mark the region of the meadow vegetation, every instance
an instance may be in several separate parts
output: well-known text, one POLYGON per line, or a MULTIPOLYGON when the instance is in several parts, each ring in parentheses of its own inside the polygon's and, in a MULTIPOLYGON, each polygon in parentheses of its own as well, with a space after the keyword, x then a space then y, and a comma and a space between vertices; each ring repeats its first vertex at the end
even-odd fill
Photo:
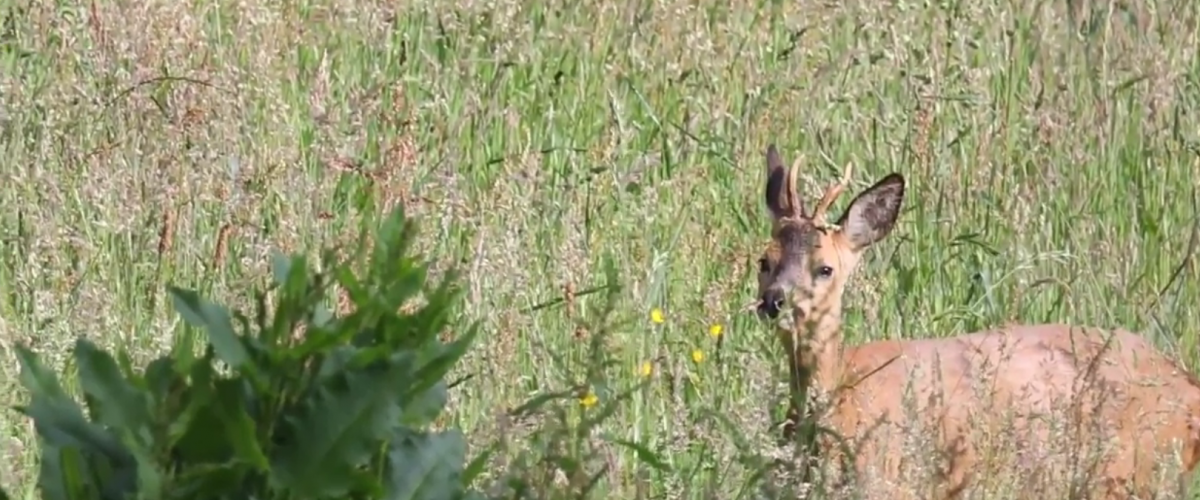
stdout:
MULTIPOLYGON (((0 404, 22 404, 15 345, 29 345, 51 367, 70 370, 70 349, 81 335, 100 346, 124 346, 139 364, 170 350, 183 327, 167 293, 168 284, 194 289, 218 302, 250 311, 249 291, 270 281, 270 255, 356 245, 362 229, 399 204, 422 228, 416 247, 438 273, 456 266, 464 275, 461 325, 479 321, 474 347, 455 369, 446 412, 436 425, 463 428, 473 457, 488 453, 477 487, 491 496, 519 490, 534 498, 759 498, 786 483, 769 464, 790 454, 775 439, 787 403, 786 370, 775 336, 744 309, 755 297, 754 273, 770 226, 763 200, 764 152, 769 142, 804 162, 800 188, 814 194, 854 164, 853 193, 892 171, 907 177, 906 199, 895 232, 869 252, 846 294, 846 341, 944 336, 1010 323, 1064 322, 1138 330, 1194 372, 1200 359, 1200 268, 1197 264, 1200 157, 1200 3, 1180 0, 734 2, 663 0, 625 2, 300 0, 48 2, 0 1, 0 404)), ((35 498, 37 442, 25 416, 0 410, 0 484, 17 498, 35 498)), ((1006 498, 1021 483, 998 481, 978 498, 1006 498)))

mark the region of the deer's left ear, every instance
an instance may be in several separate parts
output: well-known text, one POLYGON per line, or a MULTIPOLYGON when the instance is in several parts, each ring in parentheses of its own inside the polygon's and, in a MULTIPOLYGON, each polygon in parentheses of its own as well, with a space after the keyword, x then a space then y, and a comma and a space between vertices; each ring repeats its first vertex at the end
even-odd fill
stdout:
POLYGON ((860 251, 886 237, 894 227, 903 201, 905 190, 905 181, 902 175, 895 172, 884 177, 874 185, 866 189, 855 198, 838 222, 838 223, 854 251, 860 251))
POLYGON ((765 194, 765 200, 768 208, 772 215, 776 219, 803 214, 795 187, 795 172, 791 172, 785 166, 774 144, 768 147, 766 155, 767 168, 766 172, 767 176, 765 194))

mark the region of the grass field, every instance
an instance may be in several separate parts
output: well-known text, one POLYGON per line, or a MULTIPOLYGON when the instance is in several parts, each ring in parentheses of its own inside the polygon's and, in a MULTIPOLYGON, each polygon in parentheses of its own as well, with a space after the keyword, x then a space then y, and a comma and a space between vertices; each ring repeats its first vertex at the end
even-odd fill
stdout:
MULTIPOLYGON (((422 222, 424 249, 441 270, 457 264, 467 277, 465 319, 479 319, 484 332, 459 375, 475 375, 454 390, 448 422, 463 426, 479 449, 500 440, 487 480, 513 471, 575 489, 586 473, 599 473, 594 498, 735 498, 754 478, 757 453, 769 457, 787 397, 781 351, 763 325, 738 310, 753 299, 755 263, 770 228, 762 198, 765 145, 776 142, 787 159, 804 157, 803 186, 812 197, 853 163, 855 193, 892 170, 908 178, 907 198, 895 233, 870 252, 846 295, 847 341, 950 335, 1011 322, 1060 321, 1139 330, 1195 371, 1200 358, 1200 268, 1193 261, 1200 165, 1200 4, 1183 0, 883 2, 552 1, 375 2, 370 0, 62 2, 0 0, 0 356, 0 404, 21 402, 11 346, 25 342, 61 365, 77 335, 128 348, 142 359, 167 348, 180 324, 163 295, 168 282, 198 289, 222 302, 246 305, 249 287, 265 284, 270 250, 313 251, 324 245, 351 243, 368 216, 401 203, 422 222), (540 392, 589 386, 599 405, 585 409, 573 398, 561 404, 570 428, 643 378, 648 365, 649 383, 568 447, 530 425, 557 426, 552 415, 517 422, 502 415, 540 392), (605 260, 613 263, 622 281, 612 330, 596 343, 596 317, 605 260), (581 457, 577 472, 566 466, 541 464, 542 456, 581 457), (595 345, 615 363, 589 371, 595 345), (641 456, 615 440, 641 443, 655 456, 641 456)), ((21 498, 34 498, 35 443, 31 425, 9 410, 0 412, 0 483, 21 498)))

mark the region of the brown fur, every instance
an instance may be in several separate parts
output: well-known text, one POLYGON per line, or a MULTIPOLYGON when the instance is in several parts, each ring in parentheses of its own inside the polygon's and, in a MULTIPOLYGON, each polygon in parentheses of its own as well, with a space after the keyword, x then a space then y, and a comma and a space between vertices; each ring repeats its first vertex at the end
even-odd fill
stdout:
MULTIPOLYGON (((772 239, 760 262, 760 313, 774 316, 769 304, 789 304, 794 326, 779 331, 789 358, 792 388, 811 387, 833 399, 819 419, 843 436, 864 440, 855 464, 860 478, 869 468, 894 485, 903 484, 899 465, 904 430, 917 424, 905 409, 905 390, 908 383, 922 423, 937 431, 937 446, 947 459, 935 496, 953 499, 969 486, 990 445, 984 437, 1002 435, 1004 425, 1026 439, 1022 451, 1034 450, 1051 439, 1050 423, 1066 424, 1072 443, 1087 453, 1095 442, 1111 446, 1093 467, 1076 469, 1092 476, 1109 498, 1128 498, 1128 487, 1144 498, 1156 490, 1153 484, 1154 461, 1179 445, 1185 471, 1193 471, 1200 460, 1200 382, 1133 332, 1056 324, 1014 326, 946 338, 872 342, 857 346, 843 346, 840 333, 844 285, 856 268, 862 251, 891 232, 903 198, 905 181, 897 174, 888 175, 856 197, 836 225, 824 221, 825 212, 847 180, 828 190, 811 215, 804 210, 795 189, 796 167, 787 172, 773 145, 767 150, 767 204, 774 218, 772 239)), ((867 498, 900 498, 898 491, 883 486, 866 490, 867 498)), ((1043 463, 1027 463, 1021 471, 1044 471, 1043 463)))

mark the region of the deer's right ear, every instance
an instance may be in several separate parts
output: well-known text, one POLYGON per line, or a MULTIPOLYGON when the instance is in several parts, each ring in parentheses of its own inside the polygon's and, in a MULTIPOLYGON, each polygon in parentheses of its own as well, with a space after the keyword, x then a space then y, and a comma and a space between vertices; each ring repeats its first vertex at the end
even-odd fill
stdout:
POLYGON ((859 251, 877 242, 889 234, 895 225, 905 193, 905 180, 899 173, 893 173, 886 176, 852 200, 849 207, 838 222, 855 252, 859 251))
POLYGON ((766 205, 774 218, 781 218, 795 215, 799 215, 800 206, 796 196, 794 181, 794 177, 784 165, 775 145, 771 144, 767 148, 766 159, 767 164, 766 173, 767 180, 765 194, 766 205))

